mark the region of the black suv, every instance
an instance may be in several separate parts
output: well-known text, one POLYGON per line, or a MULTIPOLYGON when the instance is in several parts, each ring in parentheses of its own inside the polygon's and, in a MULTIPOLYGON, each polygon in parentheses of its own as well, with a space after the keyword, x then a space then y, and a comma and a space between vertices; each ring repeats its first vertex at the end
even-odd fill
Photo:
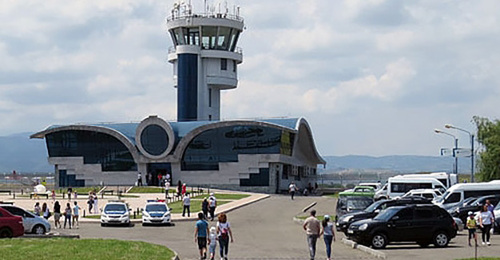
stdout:
POLYGON ((351 213, 346 214, 338 218, 336 222, 336 227, 337 231, 341 231, 348 235, 347 231, 350 224, 356 221, 375 217, 379 212, 387 208, 395 206, 411 205, 416 204, 432 204, 431 200, 423 197, 417 196, 413 196, 411 197, 405 197, 397 199, 387 200, 380 200, 373 203, 365 209, 363 211, 351 213))
POLYGON ((378 249, 384 248, 389 242, 412 241, 416 242, 421 246, 426 248, 431 242, 437 247, 443 247, 447 246, 451 238, 456 237, 456 223, 447 211, 435 205, 410 205, 406 206, 397 206, 388 208, 380 212, 375 218, 357 221, 351 224, 348 229, 348 237, 357 242, 378 249))

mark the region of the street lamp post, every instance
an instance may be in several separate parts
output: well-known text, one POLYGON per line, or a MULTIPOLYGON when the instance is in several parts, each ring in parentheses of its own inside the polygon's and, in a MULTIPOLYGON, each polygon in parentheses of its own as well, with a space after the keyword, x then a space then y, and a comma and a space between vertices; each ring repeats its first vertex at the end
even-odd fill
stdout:
MULTIPOLYGON (((434 129, 434 132, 437 133, 444 134, 449 136, 453 138, 454 139, 455 149, 455 151, 458 147, 458 140, 455 135, 449 133, 441 130, 439 129, 434 129)), ((458 156, 457 158, 453 152, 453 155, 455 159, 453 172, 455 173, 453 174, 458 174, 458 156)))
POLYGON ((454 126, 450 124, 446 124, 445 127, 445 128, 454 129, 467 133, 469 135, 471 143, 471 183, 474 182, 474 134, 464 129, 454 126))

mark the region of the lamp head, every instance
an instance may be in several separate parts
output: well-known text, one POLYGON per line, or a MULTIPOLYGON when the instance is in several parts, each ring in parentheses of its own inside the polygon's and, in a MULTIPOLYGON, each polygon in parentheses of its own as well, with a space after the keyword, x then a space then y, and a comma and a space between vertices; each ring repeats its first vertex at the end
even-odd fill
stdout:
POLYGON ((445 124, 445 128, 452 128, 454 127, 450 124, 445 124))
POLYGON ((437 133, 441 133, 442 131, 438 129, 434 129, 434 132, 437 133))

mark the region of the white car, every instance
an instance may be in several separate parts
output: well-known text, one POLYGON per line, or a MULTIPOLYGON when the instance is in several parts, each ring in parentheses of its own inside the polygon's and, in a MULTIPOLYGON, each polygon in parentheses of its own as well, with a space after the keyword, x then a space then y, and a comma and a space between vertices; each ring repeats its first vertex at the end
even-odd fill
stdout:
POLYGON ((435 200, 439 198, 441 195, 440 191, 439 190, 431 189, 413 189, 404 194, 402 197, 414 196, 418 196, 426 198, 431 200, 435 200))
POLYGON ((121 201, 109 201, 105 206, 101 213, 101 226, 112 225, 123 225, 130 226, 130 210, 128 206, 125 202, 121 201))
POLYGON ((23 218, 23 222, 25 233, 44 234, 51 231, 51 226, 49 222, 45 218, 38 216, 19 207, 7 204, 1 204, 0 207, 8 211, 12 214, 17 216, 21 216, 23 218))
POLYGON ((163 224, 170 225, 171 223, 171 216, 170 209, 167 204, 164 200, 148 200, 146 205, 142 212, 142 225, 159 225, 163 224))

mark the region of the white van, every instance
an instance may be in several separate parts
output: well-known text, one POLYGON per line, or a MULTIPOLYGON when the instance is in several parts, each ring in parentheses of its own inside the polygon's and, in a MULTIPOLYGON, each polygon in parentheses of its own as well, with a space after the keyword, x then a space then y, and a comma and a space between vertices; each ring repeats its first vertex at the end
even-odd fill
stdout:
POLYGON ((438 189, 443 192, 446 190, 446 187, 439 181, 435 178, 407 178, 396 176, 388 179, 387 184, 380 190, 375 195, 376 199, 389 199, 404 195, 406 193, 411 190, 418 189, 438 189))
POLYGON ((438 180, 447 188, 449 188, 454 185, 458 183, 458 178, 457 174, 449 174, 445 172, 433 172, 435 173, 421 174, 408 174, 395 176, 395 177, 410 178, 434 178, 438 180))
POLYGON ((436 204, 446 209, 451 208, 461 203, 466 199, 470 197, 478 197, 482 196, 500 194, 500 181, 496 180, 497 181, 493 181, 481 183, 467 183, 457 184, 448 189, 439 200, 436 201, 436 204))

